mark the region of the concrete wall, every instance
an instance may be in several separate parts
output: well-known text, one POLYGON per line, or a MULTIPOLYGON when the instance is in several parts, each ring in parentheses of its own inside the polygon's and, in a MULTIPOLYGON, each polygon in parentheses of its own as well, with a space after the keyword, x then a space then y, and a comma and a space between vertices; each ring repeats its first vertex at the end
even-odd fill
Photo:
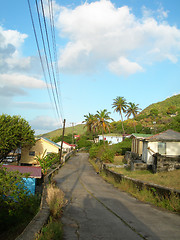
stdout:
MULTIPOLYGON (((105 142, 106 141, 107 141, 111 144, 116 144, 120 142, 122 142, 123 139, 122 136, 108 136, 104 135, 105 142)), ((101 135, 99 135, 99 141, 102 140, 103 140, 103 136, 101 135)))
POLYGON ((42 157, 43 154, 46 150, 46 152, 45 156, 48 153, 58 153, 59 151, 58 147, 48 142, 43 139, 38 139, 36 142, 35 146, 34 146, 31 148, 22 148, 21 153, 21 158, 20 163, 37 164, 37 161, 35 160, 36 156, 38 156, 42 157), (35 156, 30 156, 29 153, 31 151, 35 151, 35 156))
POLYGON ((180 155, 180 142, 167 142, 166 145, 166 155, 176 156, 180 155))

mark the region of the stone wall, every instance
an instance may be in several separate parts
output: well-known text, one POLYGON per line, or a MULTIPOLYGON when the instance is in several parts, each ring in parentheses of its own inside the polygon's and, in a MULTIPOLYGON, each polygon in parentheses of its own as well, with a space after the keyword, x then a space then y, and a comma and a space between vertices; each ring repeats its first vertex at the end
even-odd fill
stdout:
POLYGON ((153 166, 154 172, 171 171, 178 169, 180 169, 180 156, 175 156, 177 157, 171 156, 164 156, 159 154, 155 154, 153 155, 154 157, 154 162, 153 166))

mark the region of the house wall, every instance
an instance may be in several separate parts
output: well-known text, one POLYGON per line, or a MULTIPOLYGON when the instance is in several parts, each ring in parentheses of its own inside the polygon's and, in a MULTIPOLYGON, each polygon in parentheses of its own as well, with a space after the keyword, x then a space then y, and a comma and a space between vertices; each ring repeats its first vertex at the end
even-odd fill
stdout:
POLYGON ((166 155, 176 156, 180 155, 180 142, 167 142, 166 145, 166 155))
POLYGON ((156 142, 148 142, 144 141, 143 143, 143 147, 142 160, 148 164, 149 165, 153 164, 154 159, 153 154, 158 152, 158 143, 156 142), (149 148, 151 149, 148 149, 149 148))
POLYGON ((132 146, 131 151, 138 154, 139 156, 142 155, 143 147, 143 142, 139 140, 141 139, 134 138, 132 140, 132 146))
POLYGON ((45 155, 47 155, 47 153, 58 153, 59 151, 59 149, 57 147, 50 143, 42 139, 38 139, 40 140, 37 140, 35 146, 34 146, 31 148, 22 148, 21 154, 21 158, 20 163, 33 164, 33 165, 38 163, 37 162, 35 159, 37 155, 38 156, 42 157, 43 153, 46 151, 45 155), (30 156, 29 153, 31 151, 35 151, 35 156, 30 156))
MULTIPOLYGON (((107 141, 111 144, 116 144, 120 142, 122 142, 123 139, 122 136, 108 136, 104 135, 105 142, 106 141, 107 141)), ((101 135, 99 135, 99 141, 102 140, 103 140, 103 136, 101 135)))

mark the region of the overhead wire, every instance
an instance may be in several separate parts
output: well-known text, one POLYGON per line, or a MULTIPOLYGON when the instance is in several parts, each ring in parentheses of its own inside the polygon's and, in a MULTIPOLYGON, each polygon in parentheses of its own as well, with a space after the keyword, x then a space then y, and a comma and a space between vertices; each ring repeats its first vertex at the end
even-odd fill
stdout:
POLYGON ((58 118, 60 118, 60 114, 58 109, 58 105, 57 104, 54 90, 53 85, 51 74, 48 58, 46 49, 46 45, 45 43, 43 31, 42 26, 39 10, 38 4, 37 0, 35 0, 36 4, 36 8, 38 16, 38 20, 40 29, 41 37, 44 51, 46 66, 47 64, 47 69, 49 77, 52 93, 55 106, 56 111, 58 116, 58 118))
POLYGON ((39 6, 37 0, 35 0, 38 19, 40 31, 41 38, 42 42, 47 70, 50 82, 50 84, 48 84, 46 73, 43 61, 41 54, 38 38, 35 26, 31 7, 30 0, 28 0, 28 3, 31 19, 32 24, 37 46, 41 64, 48 91, 49 96, 52 104, 52 100, 50 92, 49 85, 51 86, 51 90, 53 97, 54 104, 57 115, 60 120, 62 125, 63 114, 62 101, 61 99, 60 88, 57 87, 60 82, 59 79, 59 71, 57 61, 57 53, 56 42, 54 24, 53 8, 52 1, 51 2, 48 0, 49 16, 50 20, 50 24, 52 41, 54 57, 54 62, 55 66, 56 74, 55 74, 52 57, 49 38, 48 34, 48 30, 46 20, 43 2, 44 1, 40 0, 42 13, 42 17, 43 21, 41 21, 40 12, 39 6), (43 31, 43 30, 45 30, 45 35, 43 31), (46 43, 44 39, 44 37, 46 39, 46 43), (47 42, 47 47, 46 45, 47 42))
POLYGON ((40 0, 41 4, 42 11, 44 23, 45 30, 47 43, 48 47, 48 49, 50 60, 52 72, 53 76, 54 84, 56 92, 57 103, 59 106, 59 110, 60 108, 59 98, 58 95, 59 97, 57 86, 55 74, 53 64, 51 51, 49 38, 48 34, 48 30, 47 27, 45 14, 43 2, 44 1, 40 0))
POLYGON ((53 4, 53 1, 52 0, 48 0, 49 10, 50 21, 51 31, 52 40, 53 44, 54 56, 55 67, 56 71, 57 81, 59 96, 60 108, 61 106, 62 116, 63 114, 63 109, 61 93, 60 83, 60 79, 59 75, 60 76, 58 64, 57 51, 56 44, 57 46, 56 42, 56 38, 54 22, 53 4))
POLYGON ((52 100, 50 92, 49 85, 47 80, 46 73, 43 62, 42 58, 39 44, 37 35, 35 26, 34 22, 31 8, 30 1, 28 0, 28 4, 30 15, 33 28, 33 30, 34 34, 37 47, 38 51, 38 54, 40 59, 41 65, 43 72, 44 77, 48 91, 48 93, 50 100, 51 104, 53 103, 52 100))

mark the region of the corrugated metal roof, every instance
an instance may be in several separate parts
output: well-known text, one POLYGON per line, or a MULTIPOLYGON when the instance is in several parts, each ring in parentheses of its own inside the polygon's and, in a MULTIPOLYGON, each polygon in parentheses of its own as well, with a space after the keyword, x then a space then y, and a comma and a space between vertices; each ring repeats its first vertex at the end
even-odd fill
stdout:
POLYGON ((42 137, 41 138, 54 145, 59 148, 60 148, 60 146, 54 142, 48 139, 49 138, 42 137))
POLYGON ((149 137, 154 135, 152 134, 145 134, 137 133, 133 133, 130 135, 136 138, 143 139, 149 137))
POLYGON ((3 165, 1 166, 7 168, 7 171, 18 171, 23 174, 28 173, 31 175, 28 177, 35 178, 41 178, 42 174, 41 176, 41 167, 25 166, 8 165, 7 165, 3 165))
POLYGON ((180 140, 180 132, 177 132, 173 130, 169 129, 170 130, 167 130, 161 133, 154 135, 150 137, 146 138, 146 140, 151 141, 172 141, 179 142, 180 140))

